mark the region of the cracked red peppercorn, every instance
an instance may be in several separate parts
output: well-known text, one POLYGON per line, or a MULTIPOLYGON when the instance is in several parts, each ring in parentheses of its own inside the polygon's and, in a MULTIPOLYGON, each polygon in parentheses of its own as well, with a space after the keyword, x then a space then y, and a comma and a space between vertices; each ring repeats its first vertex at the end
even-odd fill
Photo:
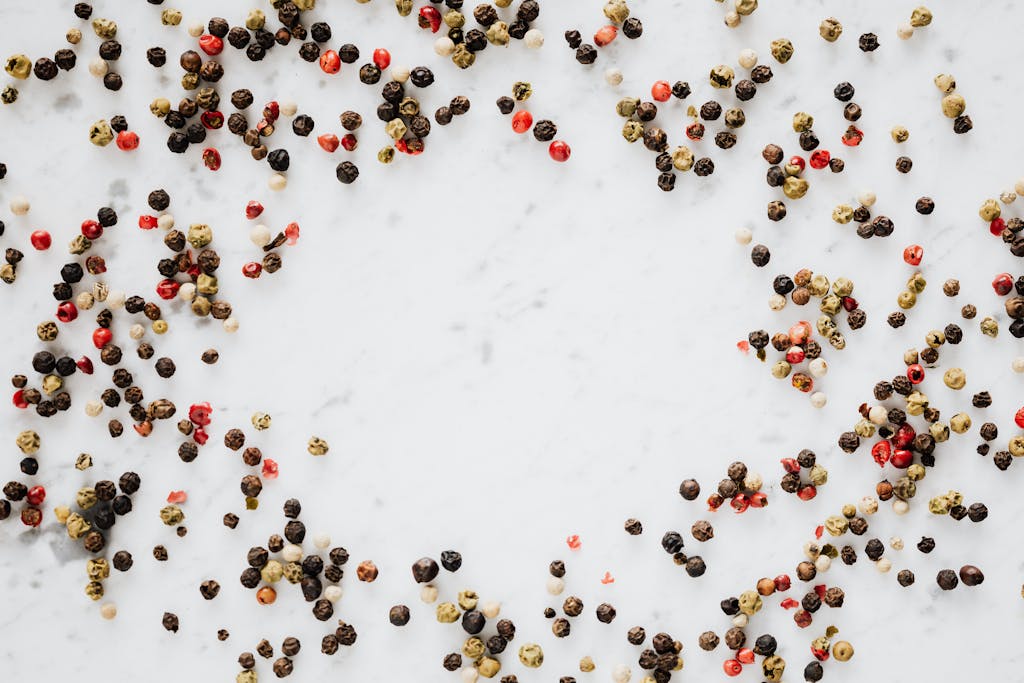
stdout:
POLYGON ((436 33, 440 27, 442 19, 439 10, 431 6, 423 6, 418 13, 418 24, 421 29, 429 29, 432 33, 436 33))
POLYGON ((817 493, 815 485, 807 485, 802 487, 797 491, 797 495, 800 499, 804 501, 808 501, 814 498, 817 493))
POLYGON ((702 123, 695 121, 687 126, 686 131, 686 136, 691 140, 697 141, 702 139, 706 129, 702 123))
POLYGON ((906 263, 913 266, 917 266, 921 263, 923 256, 923 248, 919 245, 914 244, 906 247, 903 253, 903 258, 906 263))
POLYGON ((773 579, 776 591, 783 592, 788 591, 791 586, 791 578, 787 575, 783 574, 779 575, 773 579))
POLYGON ((521 134, 527 132, 533 124, 533 119, 532 114, 528 111, 522 110, 515 113, 512 119, 512 127, 515 132, 521 134))
POLYGON ((30 238, 30 243, 36 250, 43 251, 49 249, 52 243, 52 239, 49 233, 44 230, 38 230, 31 233, 30 238))
POLYGON ((158 224, 158 220, 156 216, 150 215, 140 215, 138 222, 138 228, 145 230, 150 230, 156 228, 158 224))
POLYGON ((1013 289, 1013 277, 1008 273, 1004 272, 996 276, 992 282, 992 286, 997 295, 1004 296, 1010 293, 1013 289))
POLYGON ((246 219, 253 220, 258 217, 263 213, 264 209, 263 205, 259 201, 252 200, 247 203, 245 211, 246 219))
POLYGON ((336 51, 332 50, 328 50, 321 55, 319 61, 320 67, 326 74, 336 74, 340 71, 341 65, 340 57, 336 51))
POLYGON ((193 431, 192 435, 193 439, 196 443, 200 445, 204 445, 207 443, 209 436, 207 432, 200 426, 193 431))
POLYGON ((811 154, 809 162, 811 167, 819 170, 829 166, 831 158, 830 153, 826 150, 817 150, 811 154))
POLYGON ((924 368, 919 364, 914 364, 908 366, 906 374, 912 384, 918 384, 922 382, 925 376, 924 368))
POLYGON ((549 154, 552 159, 557 162, 565 162, 570 158, 571 150, 568 144, 563 141, 555 140, 549 146, 549 154))
POLYGON ((211 130, 216 130, 222 128, 224 123, 224 115, 220 112, 215 110, 211 110, 203 113, 200 117, 200 121, 205 128, 211 130))
POLYGON ((140 140, 138 134, 132 131, 126 131, 128 130, 119 132, 116 138, 116 146, 123 151, 131 151, 137 149, 140 143, 140 140))
POLYGON ((31 505, 36 506, 42 505, 46 497, 46 492, 44 486, 38 485, 28 489, 26 501, 31 505))
POLYGON ((842 143, 847 146, 858 146, 863 139, 863 132, 854 126, 850 125, 842 137, 842 143))
POLYGON ((156 292, 159 297, 164 300, 171 300, 176 296, 180 287, 179 283, 170 279, 165 279, 157 284, 156 292))
POLYGON ((802 157, 798 156, 792 156, 787 164, 797 167, 801 173, 805 168, 806 162, 802 157))
POLYGON ((223 50, 223 40, 219 37, 209 34, 205 34, 200 37, 198 42, 200 49, 208 55, 213 56, 220 54, 223 50))
POLYGON ((221 156, 217 149, 210 147, 212 148, 205 148, 202 153, 202 159, 205 166, 212 171, 216 171, 220 169, 221 165, 221 156))
POLYGON ((652 98, 656 101, 661 102, 665 102, 669 100, 672 94, 671 86, 667 81, 661 80, 654 83, 651 89, 652 98))
POLYGON ((67 301, 60 304, 57 309, 56 315, 59 320, 64 323, 70 323, 78 317, 78 310, 74 303, 67 301))
POLYGON ((242 273, 246 278, 255 279, 260 277, 262 270, 262 265, 258 262, 250 262, 243 265, 242 269, 242 273))
POLYGON ((356 149, 358 141, 355 135, 350 132, 342 137, 341 142, 341 146, 347 151, 352 151, 356 149))
POLYGON ((878 441, 871 449, 871 454, 874 460, 880 467, 884 467, 888 462, 891 456, 892 449, 890 443, 887 441, 878 441))
POLYGON ((280 117, 280 107, 278 101, 270 101, 264 106, 263 117, 266 122, 272 124, 280 117))
POLYGON ((749 496, 749 501, 750 507, 757 508, 762 508, 767 506, 768 502, 768 495, 762 492, 755 492, 749 496))
POLYGON ((200 426, 208 426, 211 422, 210 416, 212 408, 209 402, 202 402, 200 403, 192 404, 189 409, 189 420, 194 424, 200 426))
POLYGON ((334 134, 323 134, 317 137, 317 141, 320 147, 329 153, 332 153, 336 151, 340 143, 339 138, 334 134))

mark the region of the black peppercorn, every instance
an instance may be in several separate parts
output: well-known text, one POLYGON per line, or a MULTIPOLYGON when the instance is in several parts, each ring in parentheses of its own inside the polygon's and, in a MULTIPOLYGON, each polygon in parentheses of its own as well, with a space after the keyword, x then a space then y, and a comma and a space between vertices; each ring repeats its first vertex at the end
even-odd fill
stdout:
POLYGON ((429 87, 434 81, 434 73, 427 67, 423 66, 419 66, 411 69, 409 80, 414 86, 421 88, 429 87))
POLYGON ((955 118, 953 128, 955 133, 960 134, 964 134, 970 131, 973 127, 973 123, 970 117, 966 115, 962 115, 955 118))
POLYGON ((568 45, 571 49, 576 49, 582 44, 582 38, 580 32, 577 30, 568 30, 564 32, 564 37, 568 45))
POLYGON ((811 151, 817 148, 820 143, 818 138, 814 132, 810 130, 800 132, 799 139, 799 146, 805 151, 811 151))
POLYGON ((83 20, 89 20, 93 11, 92 5, 83 2, 75 3, 74 10, 74 15, 83 20))
POLYGON ((852 99, 855 93, 854 86, 848 82, 840 82, 834 89, 833 94, 836 99, 842 102, 847 102, 852 99))
POLYGON ((314 42, 321 43, 330 42, 332 35, 332 31, 328 23, 322 22, 314 22, 309 29, 309 35, 314 42))
POLYGON ((355 164, 354 163, 347 161, 339 163, 336 169, 336 175, 338 180, 344 184, 351 184, 358 178, 359 172, 355 164))
POLYGON ((769 82, 773 76, 770 66, 766 65, 756 65, 751 71, 750 77, 753 82, 757 84, 763 84, 769 82))
POLYGON ((754 265, 758 267, 764 267, 770 262, 770 251, 766 246, 758 244, 753 247, 751 253, 751 259, 754 265))
POLYGON ((389 612, 389 620, 392 625, 397 626, 405 626, 410 621, 410 611, 408 607, 404 605, 396 605, 391 608, 389 612))
POLYGON ((503 115, 511 114, 515 107, 515 102, 511 97, 505 96, 497 98, 496 105, 503 115))
POLYGON ((459 570, 462 564, 462 556, 458 551, 450 550, 445 550, 440 555, 441 564, 448 572, 455 572, 459 570))
POLYGON ((750 101, 756 94, 757 88, 754 82, 748 79, 743 79, 735 85, 734 89, 737 99, 741 101, 750 101))
POLYGON ((588 43, 580 45, 576 51, 576 59, 580 64, 589 65, 594 63, 597 58, 597 49, 592 45, 588 43))
POLYGON ((721 116, 722 108, 718 102, 714 101, 708 101, 701 106, 699 112, 702 119, 706 121, 712 121, 716 120, 721 116))
POLYGON ((912 160, 906 156, 901 156, 896 159, 895 166, 898 172, 904 174, 909 173, 912 168, 913 164, 912 160))
POLYGON ((352 44, 343 44, 338 50, 339 56, 341 61, 346 64, 350 64, 354 63, 359 59, 360 53, 358 47, 352 44))
POLYGON ((879 43, 877 35, 873 33, 865 33, 860 36, 858 42, 859 49, 864 52, 871 52, 875 50, 879 47, 879 43))

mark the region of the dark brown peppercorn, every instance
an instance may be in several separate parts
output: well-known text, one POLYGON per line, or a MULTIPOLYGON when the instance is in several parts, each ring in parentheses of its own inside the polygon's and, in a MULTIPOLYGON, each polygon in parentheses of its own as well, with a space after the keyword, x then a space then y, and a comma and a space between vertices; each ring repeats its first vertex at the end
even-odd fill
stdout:
MULTIPOLYGON (((959 577, 965 586, 973 587, 981 584, 984 580, 984 575, 978 567, 971 565, 964 565, 959 571, 959 577)), ((945 590, 950 590, 946 588, 942 588, 945 590)), ((953 585, 955 588, 955 583, 953 585)))
POLYGON ((905 324, 906 320, 905 314, 897 310, 896 312, 890 313, 887 318, 887 322, 893 329, 901 327, 905 324))
POLYGON ((439 570, 438 562, 427 556, 416 561, 412 566, 412 572, 415 583, 428 583, 437 577, 439 570))
POLYGON ((871 52, 875 50, 879 47, 879 43, 877 35, 873 33, 865 33, 860 36, 858 42, 859 49, 864 52, 871 52))
POLYGON ((516 630, 514 623, 507 619, 500 619, 496 625, 496 629, 499 635, 500 635, 508 641, 514 640, 516 630))
POLYGON ((705 651, 712 651, 717 648, 720 642, 719 636, 712 631, 707 631, 702 633, 701 633, 698 639, 698 644, 701 649, 705 651))
POLYGON ((968 518, 973 522, 977 523, 986 519, 988 515, 988 508, 982 503, 974 503, 969 506, 967 510, 968 518))
POLYGON ((896 170, 902 174, 909 173, 912 168, 913 164, 912 160, 906 156, 901 156, 896 159, 895 166, 896 170))
POLYGON ((915 577, 912 571, 904 569, 898 572, 897 577, 897 581, 901 587, 910 587, 915 581, 915 577))
POLYGON ((256 650, 259 655, 266 659, 272 658, 274 652, 273 647, 265 638, 258 643, 256 650))
POLYGON ((462 655, 456 652, 452 652, 445 656, 442 663, 443 668, 449 671, 457 671, 462 665, 462 655))
POLYGON ((214 580, 207 580, 200 583, 199 590, 204 599, 209 600, 216 598, 220 590, 220 586, 218 582, 214 580))
POLYGON ((862 117, 862 110, 860 106, 850 101, 844 108, 843 114, 845 119, 851 122, 856 122, 862 117))
POLYGON ((842 548, 840 552, 840 559, 847 565, 851 565, 855 563, 857 559, 856 550, 852 547, 848 545, 842 548))
POLYGON ((275 660, 272 668, 274 673, 277 678, 283 678, 289 676, 293 671, 293 664, 292 660, 286 657, 282 657, 275 660))
POLYGON ((397 626, 405 626, 410 621, 410 611, 408 607, 404 605, 396 605, 391 608, 389 612, 389 620, 392 625, 397 626))
POLYGON ((937 583, 941 589, 946 591, 955 589, 959 582, 957 575, 953 570, 947 569, 943 569, 938 572, 936 579, 937 583))
POLYGON ((333 655, 337 652, 339 645, 337 638, 334 634, 327 634, 322 638, 321 645, 321 653, 329 655, 333 655))
POLYGON ((764 267, 770 262, 770 251, 766 246, 758 244, 753 247, 751 253, 751 259, 754 265, 758 267, 764 267))
POLYGON ((335 633, 341 645, 350 646, 354 644, 357 638, 357 634, 354 627, 344 622, 339 622, 339 625, 335 633))
POLYGON ((549 568, 549 573, 553 576, 557 578, 561 578, 565 576, 566 570, 564 562, 560 560, 555 560, 550 563, 549 568))
POLYGON ((787 210, 785 205, 782 201, 776 200, 768 203, 767 208, 767 215, 769 219, 775 222, 783 220, 787 214, 787 210))
POLYGON ((607 603, 603 603, 597 607, 596 614, 598 621, 607 624, 612 622, 616 616, 616 611, 614 607, 607 603))
POLYGON ((168 553, 166 548, 162 545, 158 545, 153 548, 153 554, 154 558, 158 561, 166 561, 168 558, 168 553))
POLYGON ((935 205, 933 200, 929 197, 920 197, 915 204, 915 209, 919 214, 928 215, 933 212, 935 205))
POLYGON ((962 115, 955 118, 953 129, 956 134, 964 134, 970 131, 973 127, 973 123, 969 115, 962 115))
POLYGON ((819 139, 813 131, 808 130, 800 133, 799 138, 799 146, 805 151, 811 151, 815 149, 819 146, 819 139))
POLYGON ((597 58, 597 50, 593 45, 587 44, 582 44, 576 51, 576 59, 580 64, 589 65, 594 63, 597 58))
POLYGON ((708 101, 701 106, 699 112, 702 119, 706 121, 713 121, 718 119, 722 113, 722 107, 717 101, 708 101))
POLYGON ((571 624, 566 618, 556 618, 552 623, 551 629, 556 638, 564 638, 571 634, 571 624))
POLYGON ((627 533, 631 535, 640 535, 642 532, 642 525, 640 521, 634 518, 630 518, 625 521, 624 528, 627 533))
POLYGON ((762 156, 769 164, 776 165, 780 164, 782 162, 784 155, 783 149, 779 146, 775 144, 767 144, 762 151, 762 156))
POLYGON ((582 39, 580 32, 577 30, 567 30, 564 34, 564 38, 571 49, 576 49, 581 45, 582 39))
POLYGON ((336 169, 336 175, 339 181, 344 184, 351 184, 358 178, 359 172, 355 164, 354 163, 347 161, 339 163, 336 169))
POLYGON ((536 140, 543 142, 548 142, 554 139, 557 133, 557 127, 552 121, 545 119, 535 122, 533 129, 533 134, 536 140))
POLYGON ((641 20, 635 17, 628 17, 622 26, 623 34, 629 39, 637 39, 643 34, 643 26, 641 20))
POLYGON ((236 528, 239 520, 238 516, 233 513, 226 513, 223 518, 223 525, 231 529, 236 528))
POLYGON ((773 75, 771 68, 767 65, 756 65, 751 71, 750 77, 753 82, 757 84, 763 84, 768 82, 772 79, 773 75))
POLYGON ((848 82, 840 82, 834 89, 833 94, 836 99, 842 102, 847 102, 851 100, 855 93, 855 89, 853 85, 848 82))
POLYGON ((179 618, 175 614, 168 612, 164 612, 162 619, 162 624, 165 629, 170 632, 175 633, 179 630, 179 618))
POLYGON ((724 635, 724 642, 727 647, 732 650, 737 650, 743 647, 746 642, 746 635, 743 629, 738 627, 731 627, 724 635))

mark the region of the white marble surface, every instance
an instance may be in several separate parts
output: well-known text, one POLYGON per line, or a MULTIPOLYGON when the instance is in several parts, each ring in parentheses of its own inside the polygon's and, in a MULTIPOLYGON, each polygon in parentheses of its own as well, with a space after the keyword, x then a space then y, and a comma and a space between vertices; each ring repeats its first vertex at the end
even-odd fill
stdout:
MULTIPOLYGON (((800 681, 810 640, 834 623, 858 651, 851 663, 825 663, 828 681, 1020 678, 1021 582, 1019 463, 1003 474, 974 452, 980 422, 994 420, 1008 440, 1024 379, 1008 369, 1021 348, 988 284, 995 273, 1021 267, 977 218, 977 206, 1017 178, 1019 11, 1013 4, 934 2, 935 22, 905 43, 894 35, 914 3, 766 3, 736 31, 720 24, 725 7, 713 2, 632 3, 646 30, 641 41, 618 40, 590 69, 577 65, 560 34, 572 26, 588 35, 602 23, 601 3, 542 2, 543 50, 488 48, 470 71, 460 72, 433 54, 430 37, 384 2, 321 1, 313 15, 333 25, 336 43, 390 47, 395 63, 431 65, 438 80, 422 97, 430 111, 458 93, 471 97, 473 110, 427 139, 428 153, 383 167, 374 158, 386 138, 373 116, 377 90, 360 85, 352 66, 331 78, 280 46, 257 68, 228 47, 220 94, 248 85, 261 102, 292 99, 318 123, 313 138, 299 139, 283 126, 274 139, 293 154, 287 191, 270 193, 267 166, 253 162, 225 129, 214 137, 226 160, 219 174, 205 171, 194 148, 184 160, 165 151, 166 128, 147 112, 152 97, 179 99, 177 53, 193 44, 184 25, 217 14, 240 23, 246 3, 181 0, 182 27, 161 27, 157 6, 97 0, 96 13, 119 21, 125 88, 111 95, 85 69, 99 42, 91 33, 77 49, 80 67, 50 83, 28 81, 16 105, 0 108, 8 177, 0 183, 1 245, 26 251, 16 285, 0 287, 2 371, 31 373, 35 325, 56 309, 49 290, 79 223, 109 202, 122 216, 101 242, 110 286, 152 297, 161 235, 132 227, 150 189, 167 188, 177 223, 208 222, 223 260, 221 290, 242 323, 235 337, 193 317, 180 302, 164 306, 171 333, 149 341, 179 364, 174 381, 164 381, 134 356, 123 311, 114 332, 146 397, 215 405, 211 442, 192 465, 177 460, 174 424, 161 424, 150 439, 107 437, 105 423, 123 408, 89 420, 82 405, 106 386, 108 368, 69 380, 76 405, 56 419, 3 408, 4 480, 21 478, 13 436, 32 427, 43 435, 38 481, 47 486, 47 520, 35 531, 12 519, 0 525, 1 669, 15 679, 233 680, 238 652, 294 634, 304 643, 291 680, 458 680, 440 668, 441 656, 461 644, 459 627, 438 625, 409 577, 411 561, 450 547, 463 551, 464 569, 436 582, 446 598, 467 587, 503 603, 519 632, 502 661, 521 681, 608 680, 611 668, 640 654, 623 636, 631 625, 668 631, 684 642, 685 680, 715 680, 728 651, 704 653, 695 646, 700 631, 730 626, 716 604, 765 575, 792 572, 816 523, 872 490, 880 472, 864 450, 847 457, 834 446, 877 380, 902 371, 902 352, 971 303, 1002 321, 1003 333, 993 341, 966 322, 964 343, 944 350, 940 364, 966 368, 969 389, 954 397, 934 370, 924 385, 947 417, 983 388, 996 399, 969 434, 946 444, 906 518, 884 507, 856 544, 862 561, 824 576, 848 594, 843 610, 822 609, 811 628, 800 631, 772 597, 747 634, 775 633, 790 681, 800 681), (680 174, 675 193, 658 191, 652 153, 622 141, 613 105, 622 95, 645 95, 654 79, 689 80, 696 106, 713 96, 705 73, 751 46, 767 61, 770 40, 786 35, 797 53, 745 108, 749 121, 728 153, 702 142, 717 168, 709 179, 680 174), (733 345, 753 328, 783 329, 812 311, 768 311, 772 276, 803 267, 852 278, 870 321, 841 352, 826 352, 833 370, 820 384, 831 400, 821 412, 733 345), (281 529, 283 500, 301 497, 305 524, 382 568, 376 584, 360 584, 348 575, 336 616, 357 625, 358 645, 330 659, 318 653, 326 626, 314 620, 296 587, 265 608, 237 583, 247 550, 281 529), (85 555, 67 539, 49 511, 87 483, 131 469, 144 477, 134 513, 117 524, 108 547, 134 553, 135 568, 106 582, 120 615, 108 623, 83 593, 85 555), (813 187, 780 224, 767 222, 762 145, 773 141, 797 151, 790 115, 810 111, 824 145, 847 160, 846 173, 807 172, 813 187), (764 474, 771 505, 740 516, 680 500, 679 480, 697 476, 708 493, 735 458, 764 474), (533 81, 532 112, 556 121, 574 156, 565 166, 550 162, 543 144, 513 134, 492 103, 516 80, 533 81), (268 226, 299 222, 303 235, 276 275, 246 281, 239 267, 256 256, 242 211, 249 198, 264 201, 268 226), (281 478, 266 484, 258 512, 245 512, 237 481, 250 470, 220 444, 224 431, 237 425, 281 467, 281 478), (546 564, 557 557, 568 562, 567 588, 588 606, 569 639, 557 643, 540 611, 560 603, 545 593, 546 564), (716 537, 699 550, 710 570, 691 580, 659 549, 660 535, 705 517, 715 523, 716 537), (778 490, 779 460, 812 447, 832 476, 815 501, 805 504, 778 490), (828 216, 865 186, 878 192, 877 210, 897 223, 892 238, 863 241, 828 216), (883 322, 910 270, 900 253, 912 241, 924 245, 927 288, 906 327, 894 334, 883 322), (981 526, 928 515, 926 498, 955 486, 992 511, 981 526), (87 125, 120 112, 144 139, 131 155, 87 143, 87 125), (356 153, 325 155, 313 140, 350 107, 366 118, 356 153), (955 74, 976 130, 955 137, 930 79, 944 70, 955 74), (831 88, 842 79, 855 83, 867 140, 854 151, 837 142, 846 125, 831 88), (986 571, 984 586, 939 594, 934 572, 970 562, 986 571), (876 573, 861 552, 867 537, 906 539, 889 575, 876 573), (179 540, 156 516, 168 491, 186 489, 188 536, 179 540), (731 235, 744 225, 773 250, 772 264, 758 271, 731 235), (513 652, 528 640, 545 646, 544 668, 524 672, 513 652), (828 45, 817 36, 818 21, 832 13, 846 26, 840 42, 828 45), (340 186, 332 168, 345 155, 362 168, 356 185, 340 186), (28 248, 28 233, 39 227, 53 232, 55 248, 40 254, 28 248), (387 624, 388 607, 404 601, 414 613, 405 630, 387 624), (619 616, 610 627, 596 622, 592 610, 602 600, 615 603, 619 616), (168 48, 168 67, 155 72, 143 57, 154 43, 168 48), (314 459, 304 449, 312 433, 330 440, 330 455, 314 459), (257 435, 247 423, 256 409, 273 414, 274 427, 257 435), (865 30, 879 33, 882 48, 862 55, 855 40, 865 30), (222 582, 220 598, 205 603, 196 588, 207 577, 222 582), (14 218, 6 206, 17 193, 32 199, 31 214, 14 218), (939 208, 928 218, 912 211, 919 195, 934 196, 939 208), (172 636, 159 625, 165 609, 181 615, 181 632, 172 636), (955 301, 940 293, 945 278, 960 277, 964 291, 955 301), (898 149, 887 134, 895 123, 910 128, 910 141, 898 149), (644 521, 645 535, 632 539, 620 527, 632 515, 644 521), (903 152, 916 162, 909 176, 897 175, 892 161, 903 152), (903 590, 894 577, 901 567, 916 571, 919 583, 903 590), (213 345, 222 353, 218 366, 202 366, 198 353, 213 345), (601 75, 614 64, 627 78, 613 90, 601 75), (924 533, 939 545, 928 557, 912 547, 924 533), (168 546, 170 562, 157 564, 149 553, 157 542, 168 546), (72 466, 83 450, 97 463, 85 474, 72 466), (580 675, 576 661, 594 655, 598 671, 580 675), (228 510, 243 517, 235 532, 219 523, 228 510), (579 533, 583 549, 570 554, 563 539, 579 533)), ((0 41, 6 53, 52 54, 75 19, 67 2, 0 7, 0 41)), ((63 331, 54 349, 97 357, 89 342, 93 309, 63 331)), ((658 116, 674 144, 681 139, 686 105, 671 101, 658 116)), ((261 680, 273 679, 268 662, 258 662, 261 680)), ((759 680, 750 666, 739 680, 759 680)))

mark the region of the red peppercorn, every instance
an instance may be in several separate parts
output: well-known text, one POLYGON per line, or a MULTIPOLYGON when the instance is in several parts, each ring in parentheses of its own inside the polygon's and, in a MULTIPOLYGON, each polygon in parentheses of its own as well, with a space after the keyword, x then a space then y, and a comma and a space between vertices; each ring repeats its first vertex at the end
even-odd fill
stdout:
POLYGON ((318 136, 317 141, 321 148, 330 153, 332 153, 336 151, 339 145, 339 138, 334 134, 325 134, 318 136))
POLYGON ((767 494, 759 491, 750 495, 749 500, 750 506, 756 508, 762 508, 767 506, 768 502, 767 494))
POLYGON ((209 170, 214 171, 220 170, 221 164, 221 156, 216 148, 205 148, 202 153, 202 159, 204 164, 209 170))
POLYGON ((813 591, 817 594, 820 599, 824 600, 827 590, 827 586, 823 584, 818 584, 813 587, 813 591))
POLYGON ((723 669, 726 674, 731 677, 734 677, 738 675, 742 672, 742 664, 736 659, 725 660, 723 664, 723 669))
POLYGON ((914 244, 906 247, 903 253, 903 258, 906 263, 913 266, 917 266, 920 264, 923 257, 923 248, 919 245, 914 244))
POLYGON ((905 423, 899 427, 892 438, 892 443, 898 448, 907 448, 913 441, 916 436, 916 432, 912 426, 908 423, 905 423))
POLYGON ((790 158, 788 165, 796 166, 801 172, 805 170, 806 162, 802 157, 798 156, 794 156, 790 158))
POLYGON ((696 141, 701 140, 705 132, 705 128, 703 124, 697 121, 695 121, 686 127, 686 136, 690 139, 696 141))
POLYGON ((918 384, 922 382, 925 376, 924 368, 919 364, 913 364, 908 366, 906 374, 912 384, 918 384))
POLYGON ((94 346, 98 349, 102 349, 107 344, 111 342, 113 336, 111 331, 106 328, 98 328, 93 332, 92 339, 94 346))
POLYGON ((884 467, 891 457, 892 449, 890 443, 887 441, 883 440, 874 444, 871 450, 871 454, 874 460, 880 467, 884 467))
POLYGON ((247 203, 245 211, 246 219, 253 220, 258 217, 263 213, 264 209, 263 205, 259 201, 252 200, 247 203))
POLYGON ((809 162, 811 167, 818 170, 822 169, 828 166, 831 159, 830 153, 826 150, 817 150, 811 154, 809 162))
POLYGON ((199 37, 199 46, 207 55, 214 56, 220 54, 223 49, 223 40, 215 35, 206 34, 199 37))
POLYGON ((847 146, 858 146, 863 139, 863 132, 854 126, 850 125, 847 129, 845 133, 843 134, 842 139, 843 144, 847 146))
POLYGON ((829 651, 826 649, 815 648, 812 644, 811 646, 811 651, 813 656, 819 661, 826 661, 829 657, 829 651))
POLYGON ((430 29, 432 33, 436 33, 439 29, 442 19, 439 11, 435 8, 429 5, 421 8, 418 13, 418 24, 421 29, 430 29))
POLYGON ((210 414, 212 411, 212 406, 207 402, 201 402, 190 406, 189 413, 189 418, 192 423, 201 427, 211 424, 210 414))
POLYGON ((913 461, 913 455, 912 451, 905 449, 898 449, 893 454, 889 463, 894 467, 900 469, 904 469, 910 466, 913 461))
POLYGON ((94 368, 92 361, 87 356, 82 356, 76 363, 77 368, 84 374, 89 375, 93 374, 94 368))
POLYGON ((804 501, 808 501, 816 497, 817 491, 815 485, 807 485, 802 487, 797 491, 797 495, 800 499, 804 501))
POLYGON ((788 473, 795 473, 799 472, 801 468, 798 461, 794 458, 785 458, 780 461, 783 466, 784 470, 788 473))
POLYGON ((388 50, 383 48, 378 48, 374 50, 372 58, 375 65, 382 70, 388 68, 391 62, 391 56, 388 50))
POLYGON ((793 346, 787 352, 785 357, 787 362, 793 365, 801 364, 805 358, 805 351, 801 347, 793 346))
POLYGON ((776 591, 783 592, 788 591, 791 586, 791 580, 789 576, 785 574, 781 574, 774 578, 774 582, 776 591))
POLYGON ((997 295, 1004 296, 1010 293, 1013 289, 1014 284, 1012 276, 1007 273, 1000 273, 992 282, 992 286, 997 295))
POLYGON ((46 497, 46 491, 44 487, 39 485, 29 488, 28 490, 26 499, 29 504, 35 506, 41 505, 44 501, 46 497))
POLYGON ((49 233, 44 230, 38 230, 31 233, 30 238, 30 242, 36 250, 43 251, 49 249, 52 243, 52 239, 49 233))
POLYGON ((709 497, 707 501, 709 507, 709 511, 713 511, 718 509, 724 502, 722 498, 716 494, 709 497))
POLYGON ((597 30, 593 39, 596 46, 603 47, 614 41, 618 34, 618 28, 613 25, 607 25, 597 30))
POLYGON ((514 113, 512 120, 512 127, 515 132, 521 134, 527 132, 532 125, 533 121, 532 114, 528 111, 522 110, 514 113))
POLYGON ((571 154, 571 150, 568 144, 563 141, 555 140, 549 146, 549 154, 553 160, 560 163, 568 160, 571 154))
POLYGON ((262 270, 262 265, 258 262, 250 262, 243 265, 242 269, 242 273, 246 278, 255 279, 260 277, 262 270))
POLYGON ((744 493, 737 493, 730 501, 730 505, 737 514, 745 512, 748 508, 750 503, 749 499, 744 493))
POLYGON ((139 229, 150 230, 156 228, 158 224, 158 220, 156 216, 150 215, 140 215, 138 222, 139 229))
POLYGON ((785 598, 780 602, 780 606, 784 609, 791 609, 800 605, 798 601, 792 598, 785 598))
POLYGON ((201 427, 197 427, 199 428, 194 429, 192 435, 195 442, 200 445, 204 445, 207 443, 209 436, 207 432, 201 427))
POLYGON ((812 622, 812 615, 808 612, 802 609, 794 613, 794 622, 801 628, 807 628, 812 622))
POLYGON ((393 145, 395 149, 403 153, 408 153, 408 147, 406 142, 403 138, 395 141, 394 145, 393 145))
POLYGON ((656 101, 661 102, 667 102, 672 95, 671 86, 667 81, 659 80, 654 83, 651 89, 652 98, 656 101))
POLYGON ((1015 423, 1019 428, 1024 429, 1024 407, 1021 407, 1016 413, 1014 419, 1015 423))
POLYGON ((157 284, 156 288, 156 292, 159 297, 164 300, 171 300, 176 296, 180 287, 180 283, 170 279, 164 279, 157 284))
POLYGON ((341 67, 341 61, 337 52, 333 50, 328 50, 322 54, 319 61, 321 69, 328 74, 335 74, 339 72, 341 67))
POLYGON ((266 458, 262 462, 262 476, 267 479, 277 479, 279 472, 279 468, 277 463, 274 459, 266 458))
POLYGON ((845 311, 850 312, 857 309, 859 307, 859 303, 854 297, 846 296, 841 298, 841 304, 845 311))
POLYGON ((1005 220, 1001 217, 997 217, 997 218, 990 222, 989 229, 991 234, 995 236, 1001 236, 1006 226, 1005 220))
POLYGON ((171 491, 167 497, 166 502, 170 504, 180 504, 186 502, 188 497, 186 492, 180 490, 178 491, 171 491))
POLYGON ((754 653, 752 649, 748 648, 741 648, 736 655, 736 660, 743 664, 752 664, 754 661, 754 653))
POLYGON ((82 235, 91 240, 95 240, 102 236, 103 232, 103 227, 96 221, 91 219, 82 222, 81 227, 81 231, 82 235))
POLYGON ((116 140, 117 147, 123 151, 131 151, 138 148, 140 141, 138 134, 132 131, 125 130, 118 133, 116 140))
POLYGON ((216 130, 222 128, 225 120, 223 114, 218 111, 212 110, 210 111, 206 111, 200 116, 200 120, 204 127, 211 130, 216 130))
POLYGON ((294 222, 290 222, 285 228, 284 233, 287 239, 289 245, 294 245, 300 237, 300 228, 298 224, 294 222))
POLYGON ((12 398, 12 402, 14 406, 20 409, 26 409, 29 404, 24 398, 24 391, 20 389, 15 391, 12 398))
POLYGON ((78 310, 74 303, 69 300, 58 305, 56 316, 61 322, 66 323, 74 321, 78 316, 78 310))
POLYGON ((279 118, 280 112, 279 103, 276 101, 270 101, 264 106, 263 117, 266 122, 272 124, 279 118))
POLYGON ((355 150, 358 144, 358 141, 355 135, 350 132, 342 137, 341 141, 341 145, 345 150, 350 152, 355 150))

